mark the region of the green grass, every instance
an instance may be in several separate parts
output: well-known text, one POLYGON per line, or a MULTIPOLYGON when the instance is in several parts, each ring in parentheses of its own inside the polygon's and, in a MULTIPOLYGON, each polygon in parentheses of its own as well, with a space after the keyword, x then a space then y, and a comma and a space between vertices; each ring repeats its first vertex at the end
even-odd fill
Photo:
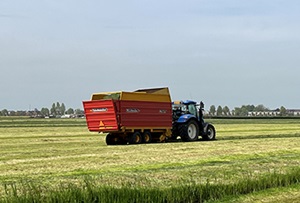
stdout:
MULTIPOLYGON (((56 198, 60 196, 72 198, 78 195, 82 198, 91 198, 87 189, 86 178, 91 179, 88 186, 92 185, 94 196, 108 190, 121 196, 125 193, 139 194, 146 199, 157 194, 165 199, 170 196, 185 198, 193 195, 188 192, 195 193, 195 197, 202 191, 202 187, 209 185, 214 190, 226 190, 223 188, 237 187, 242 188, 245 181, 249 185, 258 185, 251 182, 267 179, 271 181, 281 176, 288 177, 290 184, 299 184, 299 175, 298 171, 300 163, 300 120, 286 119, 265 119, 221 120, 213 119, 209 121, 215 125, 217 132, 217 140, 210 142, 201 141, 188 143, 176 142, 160 144, 109 146, 104 143, 105 135, 88 132, 84 119, 41 119, 11 118, 1 117, 0 122, 0 186, 0 196, 15 198, 14 191, 18 194, 18 199, 27 197, 25 188, 32 188, 33 193, 41 194, 47 198, 50 189, 56 198), (178 194, 170 194, 178 190, 178 194)), ((264 186, 260 188, 257 187, 253 190, 265 190, 264 186)), ((274 184, 274 188, 286 185, 274 184)), ((213 197, 209 199, 219 199, 223 197, 213 197)))
MULTIPOLYGON (((230 184, 221 184, 223 183, 213 184, 208 182, 205 184, 196 184, 192 182, 188 184, 183 184, 163 189, 160 188, 136 187, 128 185, 119 188, 108 186, 102 186, 97 183, 96 180, 88 179, 84 179, 84 183, 77 185, 71 184, 63 185, 59 188, 49 188, 29 182, 22 182, 21 187, 14 184, 5 184, 4 186, 7 197, 3 199, 3 202, 125 202, 123 203, 132 202, 203 202, 224 199, 228 202, 234 200, 245 200, 241 198, 237 199, 236 196, 252 193, 256 191, 268 190, 269 188, 288 187, 298 187, 294 185, 300 182, 300 169, 295 169, 286 174, 272 173, 256 179, 246 177, 243 179, 230 184), (21 188, 21 192, 17 191, 21 188), (48 193, 44 193, 45 189, 48 193)), ((295 196, 292 197, 288 196, 289 200, 295 199, 295 196)), ((297 194, 297 191, 291 194, 297 194)), ((286 201, 286 198, 280 198, 286 201)), ((282 190, 278 192, 282 194, 282 190)))
POLYGON ((227 197, 217 201, 208 201, 208 203, 212 202, 217 203, 251 203, 255 202, 274 203, 284 202, 293 203, 299 203, 300 201, 300 184, 294 184, 294 185, 283 187, 275 187, 273 188, 260 191, 251 193, 245 195, 233 196, 227 196, 227 197))

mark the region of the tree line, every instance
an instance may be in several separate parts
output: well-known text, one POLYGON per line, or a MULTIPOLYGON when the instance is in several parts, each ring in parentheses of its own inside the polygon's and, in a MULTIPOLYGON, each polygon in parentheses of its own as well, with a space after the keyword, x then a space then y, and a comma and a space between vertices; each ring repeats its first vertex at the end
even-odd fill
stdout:
POLYGON ((60 117, 66 115, 71 115, 75 117, 80 117, 84 115, 84 111, 81 109, 66 108, 66 105, 63 103, 57 102, 52 104, 51 108, 44 107, 40 109, 40 110, 36 108, 32 110, 24 111, 26 110, 17 111, 4 109, 0 111, 0 116, 21 116, 40 117, 60 117))
MULTIPOLYGON (((295 113, 294 111, 287 109, 283 106, 274 110, 270 110, 270 109, 261 104, 256 106, 252 105, 243 105, 240 107, 236 107, 232 110, 227 106, 222 107, 221 105, 217 106, 211 105, 207 113, 210 116, 241 116, 239 117, 248 116, 300 116, 300 111, 295 113)), ((4 109, 0 112, 0 116, 21 116, 42 117, 60 117, 66 115, 71 115, 76 117, 84 115, 84 111, 81 109, 66 108, 66 104, 57 102, 52 104, 51 108, 44 107, 40 109, 35 108, 34 110, 24 111, 11 111, 4 109)))
POLYGON ((234 109, 230 110, 231 109, 227 106, 223 107, 219 105, 217 108, 215 105, 211 105, 209 111, 207 112, 209 116, 242 116, 240 117, 249 116, 300 116, 300 109, 299 112, 295 112, 295 110, 291 110, 287 109, 283 106, 274 110, 270 110, 270 109, 261 104, 256 106, 254 105, 243 105, 240 107, 235 107, 234 109))

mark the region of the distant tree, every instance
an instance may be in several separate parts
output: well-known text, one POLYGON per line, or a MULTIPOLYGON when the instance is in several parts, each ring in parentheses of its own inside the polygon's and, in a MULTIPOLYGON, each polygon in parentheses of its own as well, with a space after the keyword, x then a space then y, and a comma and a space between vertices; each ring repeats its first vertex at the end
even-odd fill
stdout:
POLYGON ((64 115, 66 110, 66 108, 64 103, 62 103, 60 107, 61 116, 62 115, 64 115))
POLYGON ((59 102, 57 102, 56 105, 56 115, 62 115, 61 111, 61 107, 59 102))
POLYGON ((223 111, 224 115, 230 115, 230 110, 228 106, 225 106, 222 111, 223 111))
POLYGON ((256 106, 252 105, 243 105, 240 107, 234 107, 236 108, 232 111, 234 112, 233 114, 237 116, 248 116, 249 111, 250 112, 254 112, 254 111, 258 112, 262 112, 269 111, 269 109, 263 105, 261 104, 256 106))
POLYGON ((239 116, 240 116, 242 111, 242 107, 235 107, 234 110, 236 115, 239 116))
POLYGON ((287 115, 287 111, 285 107, 283 106, 281 106, 280 109, 280 115, 282 116, 286 116, 287 115))
POLYGON ((248 110, 247 106, 243 105, 242 107, 235 107, 234 111, 236 116, 247 116, 249 111, 248 110))
POLYGON ((223 108, 219 105, 217 109, 217 116, 221 116, 223 111, 223 108))
POLYGON ((216 109, 215 105, 211 105, 210 108, 210 112, 209 110, 210 115, 215 115, 216 113, 216 109))
POLYGON ((68 114, 74 114, 74 109, 73 108, 69 108, 66 112, 68 114))
POLYGON ((9 114, 7 109, 4 109, 0 112, 2 112, 2 116, 8 116, 9 114))
POLYGON ((269 111, 269 109, 263 105, 261 104, 257 106, 254 108, 254 111, 260 112, 269 111))
POLYGON ((236 113, 234 108, 231 112, 231 115, 235 115, 236 113))
POLYGON ((42 108, 41 111, 41 115, 44 116, 49 116, 50 114, 50 112, 48 108, 42 108))
POLYGON ((84 111, 80 109, 76 109, 75 112, 76 115, 83 115, 84 113, 84 111))
POLYGON ((253 105, 242 105, 241 107, 242 111, 246 112, 247 110, 247 114, 249 112, 251 112, 255 111, 255 106, 253 105))
POLYGON ((54 103, 53 103, 51 108, 50 110, 50 114, 55 116, 60 115, 64 115, 66 111, 66 107, 64 103, 61 103, 61 104, 58 102, 54 103))
POLYGON ((51 115, 57 116, 56 115, 56 107, 55 103, 53 103, 51 108, 50 111, 51 115))

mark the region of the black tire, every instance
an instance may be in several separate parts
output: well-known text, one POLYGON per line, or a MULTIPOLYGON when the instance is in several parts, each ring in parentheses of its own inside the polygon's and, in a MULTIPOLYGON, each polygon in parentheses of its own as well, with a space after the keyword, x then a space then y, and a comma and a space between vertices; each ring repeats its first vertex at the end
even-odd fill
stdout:
POLYGON ((199 133, 199 128, 198 123, 194 120, 190 120, 188 123, 180 125, 179 128, 179 132, 180 136, 183 141, 194 141, 198 139, 199 133))
POLYGON ((172 134, 170 138, 172 140, 177 140, 177 136, 178 137, 180 133, 179 134, 179 129, 178 124, 176 124, 172 126, 172 134))
POLYGON ((140 132, 134 132, 133 134, 129 135, 129 139, 128 140, 129 144, 140 144, 142 141, 142 137, 140 132))
POLYGON ((122 145, 127 145, 127 141, 128 140, 124 139, 124 137, 119 137, 117 144, 122 145))
POLYGON ((152 137, 151 132, 147 131, 145 131, 142 136, 142 142, 145 143, 151 143, 152 141, 152 137))
POLYGON ((108 135, 107 133, 106 140, 106 144, 109 145, 116 145, 117 143, 117 137, 113 134, 109 133, 108 135))
POLYGON ((207 141, 211 140, 215 140, 216 134, 216 132, 214 126, 210 124, 208 124, 208 125, 203 136, 202 136, 204 140, 208 140, 207 141))

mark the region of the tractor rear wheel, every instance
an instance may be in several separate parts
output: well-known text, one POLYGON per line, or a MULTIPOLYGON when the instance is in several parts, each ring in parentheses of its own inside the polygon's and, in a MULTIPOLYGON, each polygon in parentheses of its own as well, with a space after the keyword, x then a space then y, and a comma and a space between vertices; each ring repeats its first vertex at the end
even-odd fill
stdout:
POLYGON ((184 141, 194 141, 198 139, 199 133, 199 127, 196 121, 194 120, 190 120, 188 123, 180 125, 179 127, 179 131, 181 139, 184 141))
POLYGON ((142 137, 140 132, 134 132, 134 133, 130 135, 128 140, 129 144, 140 144, 142 141, 142 137))

